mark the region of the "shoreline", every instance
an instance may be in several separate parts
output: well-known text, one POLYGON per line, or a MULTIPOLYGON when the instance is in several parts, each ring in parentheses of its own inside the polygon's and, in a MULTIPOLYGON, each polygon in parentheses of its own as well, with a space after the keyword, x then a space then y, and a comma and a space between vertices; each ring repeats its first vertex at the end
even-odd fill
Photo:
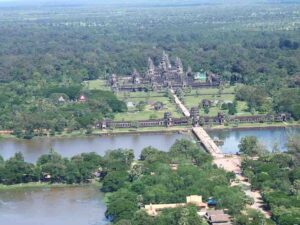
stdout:
MULTIPOLYGON (((106 136, 125 135, 132 134, 130 135, 149 134, 172 133, 181 133, 190 132, 192 127, 190 126, 177 126, 175 127, 171 127, 167 128, 163 127, 154 127, 131 129, 127 129, 105 130, 107 131, 99 130, 95 130, 91 135, 86 135, 84 132, 64 133, 58 135, 50 136, 37 136, 32 139, 28 139, 28 141, 46 138, 52 139, 77 138, 97 137, 106 136)), ((300 121, 291 123, 274 123, 270 124, 264 123, 255 123, 239 124, 239 126, 235 126, 231 125, 227 126, 222 125, 212 126, 213 127, 204 126, 203 128, 208 131, 217 131, 244 130, 262 129, 279 128, 300 128, 300 121)), ((10 139, 25 140, 27 139, 21 139, 16 137, 12 135, 0 135, 0 141, 10 139)))
POLYGON ((223 126, 208 127, 204 127, 205 130, 210 131, 220 131, 225 130, 223 131, 238 130, 254 130, 258 129, 260 130, 269 129, 276 128, 274 129, 283 128, 287 129, 290 128, 300 128, 300 124, 299 122, 297 123, 290 124, 283 123, 265 124, 256 123, 254 124, 244 124, 237 126, 227 126, 221 125, 223 126), (257 126, 260 125, 262 126, 257 126))
POLYGON ((99 187, 100 189, 101 184, 100 182, 96 182, 77 184, 73 184, 55 183, 51 184, 51 183, 34 182, 30 182, 28 183, 24 183, 8 185, 0 184, 0 192, 3 191, 21 190, 28 189, 33 189, 52 188, 66 188, 85 187, 92 187, 90 186, 99 187))

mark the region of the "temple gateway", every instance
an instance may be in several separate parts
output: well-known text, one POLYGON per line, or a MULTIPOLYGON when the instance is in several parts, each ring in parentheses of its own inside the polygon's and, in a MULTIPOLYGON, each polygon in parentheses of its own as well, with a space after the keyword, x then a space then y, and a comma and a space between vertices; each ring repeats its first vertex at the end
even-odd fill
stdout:
POLYGON ((198 88, 216 87, 220 85, 220 80, 219 75, 215 74, 211 72, 193 72, 190 68, 186 71, 184 71, 181 59, 177 57, 174 64, 172 64, 167 53, 163 52, 159 65, 155 65, 151 58, 148 59, 148 67, 145 73, 141 75, 136 69, 132 72, 131 76, 123 77, 118 76, 115 74, 111 75, 108 80, 108 85, 110 85, 113 91, 128 91, 135 92, 133 91, 161 90, 165 88, 181 88, 185 87, 198 88))

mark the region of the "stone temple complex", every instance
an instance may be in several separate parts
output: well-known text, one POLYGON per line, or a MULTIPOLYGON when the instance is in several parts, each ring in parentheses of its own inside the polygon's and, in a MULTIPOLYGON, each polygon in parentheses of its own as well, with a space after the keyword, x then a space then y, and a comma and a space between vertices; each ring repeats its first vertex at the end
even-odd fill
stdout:
POLYGON ((136 70, 132 72, 131 76, 123 77, 113 74, 109 77, 108 81, 108 85, 110 85, 113 91, 133 91, 161 90, 165 88, 181 88, 185 87, 198 88, 216 87, 220 85, 220 80, 218 75, 210 72, 192 72, 190 68, 186 71, 184 70, 181 59, 177 57, 174 63, 172 64, 167 53, 163 52, 159 65, 155 65, 151 58, 148 59, 148 65, 147 69, 145 73, 141 74, 136 70))

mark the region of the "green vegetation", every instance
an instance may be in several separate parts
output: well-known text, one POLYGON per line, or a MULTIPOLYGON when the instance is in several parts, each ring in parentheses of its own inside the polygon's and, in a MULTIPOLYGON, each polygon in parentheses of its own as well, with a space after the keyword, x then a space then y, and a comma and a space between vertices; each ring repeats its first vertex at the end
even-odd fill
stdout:
MULTIPOLYGON (((191 109, 191 107, 198 107, 200 110, 200 115, 212 116, 216 116, 220 112, 229 113, 227 108, 223 108, 222 105, 225 104, 233 103, 235 98, 234 91, 234 86, 230 86, 225 88, 220 91, 220 89, 211 88, 207 88, 196 90, 194 90, 190 92, 185 92, 184 94, 183 101, 185 105, 188 109, 191 109), (203 101, 207 101, 206 100, 210 101, 210 105, 206 108, 203 104, 203 101)), ((238 115, 244 115, 248 113, 244 111, 243 112, 243 107, 239 107, 238 115)), ((237 103, 242 105, 242 102, 237 103)))
POLYGON ((249 156, 254 156, 259 155, 263 153, 267 152, 267 151, 259 142, 257 138, 258 137, 252 136, 247 136, 242 138, 238 147, 240 152, 249 156))
POLYGON ((0 184, 8 185, 35 182, 38 182, 72 184, 87 183, 91 179, 95 177, 94 172, 98 171, 100 166, 105 164, 102 158, 98 155, 94 153, 83 153, 80 155, 72 157, 70 160, 62 157, 62 156, 52 150, 49 153, 40 157, 35 165, 24 161, 24 157, 21 153, 17 153, 12 157, 5 162, 1 157, 0 162, 0 184))
POLYGON ((132 106, 128 108, 128 112, 118 113, 115 116, 115 120, 126 120, 124 121, 140 120, 159 119, 163 118, 164 112, 171 112, 173 117, 182 117, 180 110, 177 109, 174 103, 171 102, 164 92, 160 93, 154 92, 134 92, 132 93, 119 93, 118 98, 122 101, 132 104, 132 106), (162 103, 162 109, 155 109, 155 104, 162 103), (143 107, 140 108, 141 103, 143 103, 143 107))
MULTIPOLYGON (((247 202, 247 198, 239 187, 229 187, 230 179, 234 178, 234 175, 217 168, 212 165, 212 158, 195 144, 186 140, 177 140, 171 148, 169 152, 162 152, 151 147, 143 149, 139 161, 135 162, 129 168, 116 168, 105 177, 103 181, 102 191, 110 193, 108 197, 106 216, 112 220, 116 224, 153 224, 179 224, 178 221, 182 219, 185 211, 188 212, 186 216, 188 221, 196 220, 201 224, 205 224, 196 214, 196 210, 192 207, 164 210, 156 217, 152 217, 146 214, 140 208, 147 204, 154 203, 171 203, 184 202, 187 195, 202 195, 204 200, 206 200, 213 195, 218 201, 218 207, 223 208, 227 208, 232 215, 238 215, 247 202), (176 164, 177 170, 172 170, 171 164, 176 164), (125 175, 127 172, 127 180, 125 175)), ((192 221, 186 224, 195 224, 192 221)))
POLYGON ((66 130, 70 132, 83 128, 87 128, 95 125, 96 121, 104 117, 113 118, 115 113, 128 111, 126 105, 121 101, 111 92, 99 90, 83 90, 80 85, 70 84, 65 85, 52 83, 47 83, 46 79, 39 75, 38 80, 25 81, 22 83, 13 82, 6 84, 0 84, 1 99, 0 104, 1 108, 0 125, 0 130, 13 130, 15 136, 29 139, 36 135, 44 135, 48 133, 51 135, 58 134, 66 130), (84 101, 79 101, 80 96, 85 96, 84 101))
POLYGON ((230 115, 244 115, 289 112, 295 119, 299 119, 299 77, 300 65, 298 59, 300 55, 299 14, 300 5, 296 4, 263 4, 251 4, 242 6, 213 5, 202 5, 175 7, 126 7, 114 6, 104 7, 97 5, 90 7, 55 7, 56 14, 52 13, 53 8, 45 6, 34 11, 21 7, 13 10, 5 7, 0 9, 0 30, 1 34, 0 49, 0 130, 13 130, 17 137, 30 138, 35 135, 59 134, 65 130, 70 132, 85 128, 90 132, 96 121, 104 117, 122 120, 154 119, 162 116, 164 111, 170 111, 176 117, 182 116, 164 93, 132 93, 128 96, 122 93, 118 94, 118 99, 128 103, 146 102, 146 107, 139 111, 135 106, 127 111, 124 104, 116 100, 109 90, 105 80, 109 74, 128 75, 135 69, 144 73, 148 56, 152 57, 157 65, 162 51, 169 53, 172 62, 177 55, 182 59, 185 70, 190 66, 193 71, 207 70, 220 74, 223 81, 228 84, 245 84, 235 92, 233 86, 226 86, 216 89, 190 90, 183 94, 183 99, 188 108, 199 105, 203 99, 220 100, 220 105, 201 108, 201 114, 215 116, 220 110, 230 115), (164 108, 156 111, 152 109, 152 102, 158 101, 164 103, 164 108), (83 105, 75 102, 83 93, 88 100, 83 105), (222 110, 222 101, 232 101, 237 100, 234 107, 224 105, 222 110), (57 102, 62 96, 66 103, 57 102))
MULTIPOLYGON (((44 187, 50 184, 60 185, 89 183, 93 180, 101 181, 101 190, 106 193, 107 210, 105 215, 115 224, 129 224, 133 225, 146 224, 182 224, 177 221, 186 221, 186 224, 207 224, 197 214, 197 208, 189 206, 163 210, 155 217, 150 216, 142 209, 146 204, 165 203, 177 203, 184 202, 187 195, 202 195, 205 202, 212 196, 217 202, 217 208, 226 209, 233 216, 234 224, 239 225, 253 225, 258 223, 273 224, 271 220, 266 220, 259 212, 247 209, 246 204, 251 201, 244 193, 241 186, 230 187, 230 181, 236 177, 233 173, 229 173, 212 165, 212 157, 194 143, 184 139, 175 142, 168 152, 163 152, 151 147, 143 149, 139 160, 135 161, 133 151, 129 149, 109 150, 104 156, 100 156, 95 153, 83 153, 69 159, 61 157, 58 153, 52 150, 47 154, 41 156, 35 164, 25 162, 21 152, 5 161, 0 156, 0 190, 23 187, 44 187)), ((282 225, 297 224, 299 219, 299 161, 299 139, 295 138, 289 142, 289 153, 262 153, 257 161, 247 157, 243 162, 242 167, 244 175, 248 177, 251 182, 253 188, 262 190, 264 200, 273 214, 272 219, 282 225)), ((246 146, 242 140, 241 144, 246 148, 258 145, 256 141, 248 141, 246 146)))
POLYGON ((273 219, 277 222, 276 223, 281 225, 298 224, 300 223, 300 203, 299 199, 300 193, 300 169, 299 171, 300 159, 299 157, 300 149, 299 137, 294 137, 289 141, 288 148, 288 152, 284 153, 274 152, 276 153, 264 153, 256 160, 250 159, 246 159, 242 164, 243 173, 249 178, 253 189, 259 189, 263 195, 263 199, 267 204, 267 209, 271 210, 273 219))

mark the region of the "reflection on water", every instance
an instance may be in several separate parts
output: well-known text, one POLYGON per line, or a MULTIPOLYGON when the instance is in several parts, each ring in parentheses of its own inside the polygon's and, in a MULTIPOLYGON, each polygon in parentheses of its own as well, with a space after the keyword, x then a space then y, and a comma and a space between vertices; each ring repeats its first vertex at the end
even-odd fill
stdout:
POLYGON ((148 146, 152 146, 161 150, 167 151, 175 141, 176 139, 183 138, 191 138, 187 135, 181 134, 172 134, 163 133, 159 134, 146 134, 134 135, 130 134, 126 135, 109 136, 66 138, 39 138, 31 140, 18 140, 12 139, 8 140, 6 139, 0 140, 0 154, 6 159, 10 157, 15 153, 21 151, 24 155, 26 161, 35 162, 39 156, 48 152, 52 148, 64 156, 69 157, 85 152, 96 152, 102 156, 108 149, 126 148, 135 150, 134 151, 137 158, 139 156, 142 149, 148 146))
POLYGON ((104 225, 109 223, 105 219, 104 215, 106 208, 102 200, 103 196, 98 187, 86 186, 81 187, 54 188, 23 189, 4 191, 0 191, 0 224, 7 225, 104 225))
POLYGON ((234 153, 238 152, 238 145, 243 137, 248 136, 256 136, 261 143, 271 151, 275 145, 282 151, 286 151, 286 146, 289 136, 300 134, 300 128, 287 128, 289 129, 281 128, 270 128, 266 129, 262 129, 240 130, 217 131, 210 131, 209 133, 212 137, 216 137, 220 139, 220 140, 224 140, 224 144, 220 147, 224 153, 234 153))

